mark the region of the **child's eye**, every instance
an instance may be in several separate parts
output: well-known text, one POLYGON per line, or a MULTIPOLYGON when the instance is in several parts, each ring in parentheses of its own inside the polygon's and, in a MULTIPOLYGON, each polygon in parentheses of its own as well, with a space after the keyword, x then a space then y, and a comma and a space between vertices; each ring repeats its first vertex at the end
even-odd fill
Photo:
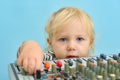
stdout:
POLYGON ((80 37, 78 37, 77 40, 80 41, 84 40, 84 38, 80 37))
POLYGON ((65 41, 68 39, 64 38, 60 38, 59 40, 64 42, 65 41))

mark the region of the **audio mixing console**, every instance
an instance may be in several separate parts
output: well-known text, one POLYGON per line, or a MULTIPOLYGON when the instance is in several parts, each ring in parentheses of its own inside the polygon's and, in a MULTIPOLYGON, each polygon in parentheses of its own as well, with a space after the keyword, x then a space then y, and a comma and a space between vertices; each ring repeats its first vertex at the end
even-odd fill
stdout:
POLYGON ((19 66, 15 63, 11 63, 8 68, 9 70, 10 79, 13 80, 120 80, 120 54, 117 55, 107 56, 103 54, 99 55, 101 56, 95 57, 89 57, 75 58, 63 59, 48 61, 43 61, 42 64, 42 71, 38 70, 37 69, 36 74, 32 75, 26 72, 25 71, 22 67, 19 66))

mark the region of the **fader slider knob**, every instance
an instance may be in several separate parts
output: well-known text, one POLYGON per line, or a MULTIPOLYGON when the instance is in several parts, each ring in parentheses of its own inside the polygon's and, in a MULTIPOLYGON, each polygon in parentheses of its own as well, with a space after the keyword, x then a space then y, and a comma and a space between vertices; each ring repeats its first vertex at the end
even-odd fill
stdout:
POLYGON ((47 69, 51 68, 50 67, 50 63, 48 62, 44 62, 44 67, 47 69))
POLYGON ((41 74, 40 70, 36 70, 36 79, 40 79, 41 78, 41 74))
POLYGON ((57 64, 52 64, 52 71, 53 73, 57 72, 56 65, 57 64))
POLYGON ((63 65, 65 65, 65 71, 68 72, 69 70, 69 66, 67 62, 63 65))
POLYGON ((114 54, 113 57, 114 60, 118 60, 118 56, 114 54))
POLYGON ((72 60, 68 60, 69 67, 70 66, 74 65, 73 64, 73 61, 72 60))
POLYGON ((116 75, 114 74, 110 74, 110 80, 115 80, 116 75))
POLYGON ((58 67, 62 67, 62 63, 59 59, 56 63, 58 67))
POLYGON ((120 57, 120 53, 118 53, 119 58, 120 57))
POLYGON ((100 54, 100 58, 107 60, 106 59, 106 55, 104 54, 100 54))
POLYGON ((82 63, 82 60, 80 59, 76 59, 77 62, 82 63))
POLYGON ((97 76, 97 80, 103 80, 103 76, 99 75, 97 76))

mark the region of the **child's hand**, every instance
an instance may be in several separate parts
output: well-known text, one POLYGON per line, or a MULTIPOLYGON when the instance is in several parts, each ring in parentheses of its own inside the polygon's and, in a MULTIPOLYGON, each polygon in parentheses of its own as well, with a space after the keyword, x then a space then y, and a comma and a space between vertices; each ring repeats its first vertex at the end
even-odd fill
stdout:
POLYGON ((30 72, 28 73, 33 74, 37 71, 35 70, 40 70, 41 64, 43 60, 44 54, 42 51, 41 47, 38 45, 39 44, 33 41, 28 41, 26 42, 21 46, 19 55, 18 59, 17 64, 24 67, 25 71, 30 72))

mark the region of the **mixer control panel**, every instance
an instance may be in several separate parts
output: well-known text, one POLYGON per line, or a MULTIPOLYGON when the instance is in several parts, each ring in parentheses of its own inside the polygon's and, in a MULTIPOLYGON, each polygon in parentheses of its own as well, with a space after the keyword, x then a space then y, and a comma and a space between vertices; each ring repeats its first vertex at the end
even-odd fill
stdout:
POLYGON ((25 72, 24 68, 19 66, 14 63, 11 63, 9 66, 9 72, 11 80, 120 80, 120 54, 117 55, 107 56, 103 54, 99 55, 101 56, 95 57, 88 57, 74 58, 62 59, 47 61, 43 61, 41 66, 42 70, 41 71, 39 70, 36 71, 36 74, 32 75, 31 75, 27 72, 25 72))

